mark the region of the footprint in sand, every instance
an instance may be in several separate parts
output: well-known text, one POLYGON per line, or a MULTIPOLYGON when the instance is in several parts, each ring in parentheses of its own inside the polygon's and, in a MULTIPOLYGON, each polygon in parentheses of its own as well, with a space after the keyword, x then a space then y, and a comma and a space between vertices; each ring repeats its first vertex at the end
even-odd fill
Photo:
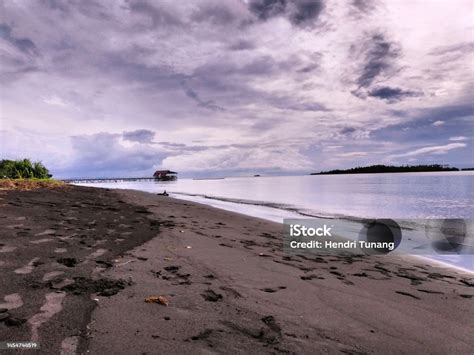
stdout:
POLYGON ((48 238, 44 238, 42 239, 37 240, 33 241, 30 241, 30 243, 35 244, 39 244, 49 242, 53 240, 54 239, 48 238))
POLYGON ((53 271, 48 273, 47 273, 43 276, 42 280, 45 281, 49 281, 60 275, 64 274, 64 271, 53 271))
POLYGON ((20 294, 16 293, 8 295, 7 294, 4 298, 5 303, 0 303, 0 308, 5 308, 9 309, 9 310, 18 308, 22 306, 23 304, 22 298, 20 294))
POLYGON ((17 274, 26 274, 31 273, 34 267, 38 265, 36 264, 40 258, 39 257, 35 257, 26 265, 22 267, 15 270, 13 271, 17 274))
POLYGON ((11 252, 17 249, 17 247, 13 246, 2 246, 0 249, 0 253, 4 253, 11 252))
POLYGON ((437 291, 433 290, 423 289, 416 289, 420 292, 432 294, 444 294, 444 292, 437 291))
POLYGON ((320 279, 324 279, 324 277, 314 274, 308 274, 310 275, 304 275, 299 277, 303 280, 305 280, 320 279))
POLYGON ((63 241, 64 241, 68 240, 77 235, 78 234, 72 234, 74 235, 64 236, 58 236, 57 238, 63 241))
POLYGON ((99 257, 105 254, 108 251, 105 249, 97 249, 97 250, 90 254, 86 259, 94 259, 99 257))
POLYGON ((56 231, 52 229, 46 229, 45 231, 35 234, 35 236, 51 235, 55 233, 56 231))
POLYGON ((61 350, 60 355, 65 355, 76 354, 76 350, 79 342, 79 337, 77 336, 70 336, 72 337, 65 338, 61 343, 61 350))
POLYGON ((230 248, 233 248, 233 246, 229 244, 223 243, 221 243, 218 245, 230 248))
POLYGON ((211 302, 215 302, 219 301, 223 299, 223 297, 222 295, 217 293, 210 289, 206 289, 201 295, 205 300, 211 302))
POLYGON ((24 226, 23 224, 16 224, 14 225, 9 225, 5 226, 5 228, 10 229, 16 229, 20 228, 24 226))
POLYGON ((421 298, 410 293, 402 291, 394 291, 398 294, 402 295, 415 299, 420 300, 421 298))
POLYGON ((63 299, 67 294, 64 292, 52 292, 45 295, 46 300, 45 304, 40 308, 41 312, 36 314, 29 319, 27 323, 31 326, 32 341, 39 341, 39 328, 42 324, 46 322, 56 314, 62 310, 62 303, 63 299))
POLYGON ((280 286, 276 288, 266 288, 260 289, 263 291, 269 293, 274 293, 280 290, 286 289, 286 287, 284 286, 280 286))

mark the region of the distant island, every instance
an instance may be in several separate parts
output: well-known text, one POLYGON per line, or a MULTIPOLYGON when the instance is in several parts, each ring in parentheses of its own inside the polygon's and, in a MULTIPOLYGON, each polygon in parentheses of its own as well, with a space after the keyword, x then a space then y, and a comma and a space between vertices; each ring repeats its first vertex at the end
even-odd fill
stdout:
MULTIPOLYGON (((322 171, 318 173, 312 173, 309 175, 322 175, 345 174, 354 174, 377 173, 393 173, 416 172, 426 172, 449 171, 459 171, 459 169, 454 167, 450 167, 446 165, 432 164, 434 165, 397 166, 379 165, 375 165, 364 167, 357 167, 343 170, 339 169, 328 171, 322 171)), ((462 170, 468 170, 467 168, 462 170)))

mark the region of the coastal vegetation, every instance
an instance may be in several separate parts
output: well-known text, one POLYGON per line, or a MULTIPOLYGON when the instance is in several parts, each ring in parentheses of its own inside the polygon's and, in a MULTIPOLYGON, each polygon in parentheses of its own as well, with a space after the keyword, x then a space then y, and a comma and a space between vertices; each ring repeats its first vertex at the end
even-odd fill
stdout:
POLYGON ((339 169, 327 171, 322 171, 318 173, 312 173, 309 175, 320 175, 343 174, 353 174, 376 173, 392 173, 415 172, 426 172, 449 171, 459 171, 459 169, 454 167, 450 167, 446 165, 433 164, 431 165, 417 165, 411 166, 407 165, 403 166, 377 165, 368 166, 364 167, 357 167, 343 170, 339 169))
POLYGON ((52 177, 47 168, 40 162, 32 162, 28 159, 16 160, 4 160, 6 159, 0 161, 0 178, 7 179, 47 179, 52 177))
POLYGON ((8 160, 4 159, 0 161, 0 190, 29 190, 39 188, 53 188, 66 185, 62 181, 58 181, 51 178, 52 176, 47 168, 40 162, 32 162, 28 159, 16 160, 8 160))

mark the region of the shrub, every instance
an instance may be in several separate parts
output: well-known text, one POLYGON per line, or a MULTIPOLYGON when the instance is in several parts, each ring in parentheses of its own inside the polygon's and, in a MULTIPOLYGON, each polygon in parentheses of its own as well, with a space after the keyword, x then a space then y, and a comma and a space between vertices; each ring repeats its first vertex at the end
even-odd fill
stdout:
POLYGON ((19 179, 31 178, 42 179, 47 179, 51 177, 47 168, 40 162, 36 162, 32 163, 29 159, 25 159, 21 160, 0 160, 0 178, 19 179))

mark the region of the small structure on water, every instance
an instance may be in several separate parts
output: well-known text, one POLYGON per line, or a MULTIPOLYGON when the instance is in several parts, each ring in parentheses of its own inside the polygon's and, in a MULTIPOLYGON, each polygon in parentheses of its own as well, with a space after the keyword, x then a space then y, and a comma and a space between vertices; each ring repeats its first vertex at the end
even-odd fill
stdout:
POLYGON ((177 180, 177 172, 175 172, 168 170, 156 170, 153 176, 156 180, 163 181, 172 181, 177 180))

